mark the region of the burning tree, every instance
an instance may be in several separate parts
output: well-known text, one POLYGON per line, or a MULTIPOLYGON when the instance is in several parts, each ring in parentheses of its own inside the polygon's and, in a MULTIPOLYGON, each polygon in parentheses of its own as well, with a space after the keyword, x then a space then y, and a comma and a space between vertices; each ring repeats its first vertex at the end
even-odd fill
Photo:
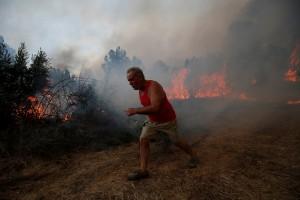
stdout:
MULTIPOLYGON (((70 73, 63 73, 64 75, 58 80, 54 80, 54 77, 49 77, 50 63, 45 52, 40 49, 37 54, 32 56, 30 66, 28 66, 28 53, 24 43, 21 43, 14 60, 12 62, 8 53, 5 48, 5 44, 1 44, 0 59, 1 57, 1 71, 0 75, 3 83, 1 86, 1 109, 4 119, 8 120, 6 124, 13 124, 18 121, 35 120, 50 118, 55 119, 68 120, 76 109, 82 108, 87 105, 88 99, 94 94, 93 89, 90 83, 91 81, 80 78, 70 77, 70 73)), ((50 69, 53 71, 54 67, 50 69)))
POLYGON ((28 99, 30 102, 30 107, 28 107, 25 114, 27 118, 42 119, 52 119, 56 120, 65 121, 70 120, 74 114, 83 113, 87 112, 92 105, 94 110, 97 106, 97 96, 94 89, 92 85, 92 80, 74 76, 72 77, 64 78, 57 82, 52 85, 50 85, 46 88, 40 93, 34 96, 29 96, 28 99))
POLYGON ((47 56, 45 52, 41 50, 35 55, 32 58, 32 64, 28 67, 28 53, 24 43, 21 44, 13 61, 11 61, 7 51, 5 49, 5 45, 1 44, 0 59, 1 57, 1 67, 0 75, 2 82, 0 90, 1 91, 0 98, 1 110, 2 116, 6 123, 3 124, 9 125, 14 124, 18 118, 23 118, 23 115, 28 108, 30 101, 28 101, 28 97, 33 95, 36 93, 41 91, 47 84, 48 71, 49 67, 49 62, 47 56))
POLYGON ((40 49, 37 54, 32 56, 30 65, 28 65, 28 54, 24 43, 21 44, 14 59, 12 59, 4 44, 0 43, 0 76, 2 83, 0 86, 0 100, 2 121, 5 126, 1 126, 0 137, 0 154, 4 152, 12 153, 21 151, 40 152, 47 152, 51 153, 57 151, 56 149, 49 151, 49 148, 57 148, 63 152, 65 148, 75 148, 92 145, 99 149, 105 146, 122 143, 122 141, 127 141, 130 136, 123 125, 112 118, 110 107, 106 106, 106 102, 100 101, 102 97, 97 96, 95 88, 96 80, 87 78, 71 76, 70 71, 52 68, 45 52, 40 49), (91 139, 95 143, 91 144, 91 139))

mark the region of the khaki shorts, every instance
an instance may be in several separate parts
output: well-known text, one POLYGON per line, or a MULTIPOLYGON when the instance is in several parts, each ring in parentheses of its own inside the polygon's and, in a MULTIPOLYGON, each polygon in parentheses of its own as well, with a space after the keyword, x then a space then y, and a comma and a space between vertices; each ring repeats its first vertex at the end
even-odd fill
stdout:
POLYGON ((177 130, 177 123, 175 119, 174 121, 172 121, 164 123, 158 123, 146 121, 143 126, 142 131, 140 137, 140 139, 147 138, 151 139, 151 137, 154 137, 158 132, 162 132, 168 135, 172 142, 176 143, 179 139, 178 133, 177 130))

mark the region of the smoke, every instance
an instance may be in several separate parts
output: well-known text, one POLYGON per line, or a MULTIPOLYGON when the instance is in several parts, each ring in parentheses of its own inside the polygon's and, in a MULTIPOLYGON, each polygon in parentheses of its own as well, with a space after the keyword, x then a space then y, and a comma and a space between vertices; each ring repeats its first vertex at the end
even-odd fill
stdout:
POLYGON ((12 62, 13 60, 13 59, 16 53, 15 49, 11 48, 7 43, 5 43, 3 36, 0 35, 0 44, 4 45, 5 49, 6 50, 8 54, 11 59, 12 62))
MULTIPOLYGON (((99 80, 99 94, 103 89, 105 75, 101 66, 104 62, 104 57, 110 50, 120 46, 125 49, 129 57, 135 56, 142 60, 146 78, 157 80, 165 87, 169 87, 172 75, 179 67, 188 67, 190 71, 185 84, 192 90, 198 87, 196 79, 199 75, 213 73, 219 71, 225 67, 227 80, 232 90, 240 92, 246 92, 251 96, 268 101, 276 99, 281 100, 286 98, 288 92, 295 93, 291 87, 283 82, 283 74, 288 69, 289 56, 296 42, 300 39, 299 12, 300 3, 296 0, 235 0, 219 1, 215 0, 183 1, 141 1, 137 0, 129 1, 96 1, 88 0, 83 4, 79 1, 55 1, 39 2, 31 0, 25 2, 1 0, 0 13, 1 19, 7 19, 0 22, 1 31, 10 44, 17 46, 20 41, 25 41, 30 51, 42 47, 52 58, 53 67, 67 68, 77 74, 90 74, 90 77, 99 80)), ((114 85, 110 99, 121 111, 127 107, 138 106, 137 92, 131 90, 126 80, 126 75, 125 71, 112 75, 109 81, 114 85)), ((190 106, 184 106, 177 104, 179 117, 186 124, 190 124, 190 129, 199 125, 199 120, 193 116, 201 115, 201 109, 206 109, 194 103, 189 102, 190 106), (188 114, 185 110, 192 110, 188 114)), ((229 108, 226 102, 211 111, 209 120, 213 121, 217 115, 229 108)))
MULTIPOLYGON (((214 52, 209 55, 188 59, 186 65, 191 71, 186 81, 187 86, 191 89, 199 87, 194 81, 201 74, 207 74, 221 70, 225 64, 226 70, 227 81, 234 92, 244 92, 253 97, 257 100, 256 105, 261 105, 260 114, 255 114, 255 118, 260 119, 260 124, 268 122, 274 111, 274 109, 261 102, 267 102, 271 105, 274 103, 286 103, 289 98, 299 99, 300 95, 300 90, 299 83, 290 83, 284 80, 284 75, 289 66, 290 55, 297 42, 300 38, 300 28, 298 24, 298 19, 300 19, 300 13, 298 9, 300 6, 300 1, 291 0, 285 1, 253 0, 248 2, 240 12, 229 25, 222 50, 214 52)), ((179 113, 183 130, 189 130, 189 132, 201 132, 201 128, 209 127, 219 120, 224 120, 224 113, 231 113, 227 111, 239 113, 241 108, 241 102, 232 102, 221 98, 221 99, 210 100, 210 103, 204 100, 200 101, 189 100, 187 103, 179 102, 175 104, 179 113)), ((247 104, 242 105, 250 109, 260 109, 257 107, 252 107, 247 104)), ((244 113, 243 118, 249 118, 253 117, 244 113)), ((259 124, 253 124, 254 128, 259 124)))
POLYGON ((78 55, 78 50, 77 52, 75 48, 68 48, 70 49, 65 49, 58 52, 56 53, 58 54, 54 55, 53 65, 57 67, 57 68, 64 69, 70 69, 73 71, 74 69, 72 70, 72 67, 76 66, 80 65, 79 66, 83 64, 83 63, 79 56, 78 55))
MULTIPOLYGON (((181 67, 187 67, 190 71, 185 83, 191 92, 200 86, 196 80, 201 75, 222 71, 226 72, 226 81, 233 92, 239 93, 244 92, 258 101, 273 103, 274 102, 285 102, 292 96, 299 97, 299 87, 295 87, 283 80, 283 76, 289 65, 289 56, 300 37, 300 33, 297 21, 300 17, 297 9, 299 4, 296 0, 283 1, 251 0, 238 5, 227 3, 219 3, 211 7, 211 12, 198 16, 191 21, 179 21, 180 26, 170 30, 170 26, 159 26, 160 28, 154 31, 144 24, 139 24, 138 20, 129 25, 128 33, 122 35, 120 41, 125 41, 124 46, 130 47, 134 55, 151 60, 160 60, 145 68, 146 78, 157 80, 164 86, 168 87, 174 71, 181 67), (147 56, 142 55, 146 48, 148 52, 147 56), (232 7, 239 9, 232 12, 232 7), (154 39, 145 40, 144 37, 154 39), (135 35, 132 30, 137 30, 135 35)), ((241 104, 222 99, 211 100, 190 100, 183 102, 173 102, 176 108, 182 132, 198 132, 213 124, 220 116, 229 110, 240 109, 241 104)), ((149 17, 146 24, 161 23, 156 15, 149 17)), ((146 12, 151 13, 157 9, 156 5, 147 5, 146 12)), ((272 110, 265 109, 263 115, 266 119, 272 114, 272 110)), ((125 100, 132 99, 133 93, 124 93, 125 100)))
POLYGON ((1 18, 6 20, 0 22, 2 32, 12 45, 17 46, 20 41, 25 41, 31 53, 42 47, 53 59, 61 49, 71 48, 75 47, 81 60, 87 60, 95 55, 100 62, 109 50, 120 46, 141 59, 149 67, 158 60, 163 60, 171 65, 178 64, 187 57, 214 52, 222 48, 226 34, 226 29, 248 0, 210 1, 206 0, 186 2, 178 1, 127 1, 87 1, 84 5, 78 1, 50 1, 38 2, 34 0, 24 2, 16 1, 1 1, 1 18))
POLYGON ((289 65, 289 56, 300 37, 300 28, 298 25, 298 19, 300 19, 300 14, 297 8, 300 7, 299 1, 293 0, 282 1, 254 0, 247 4, 241 13, 230 26, 228 37, 226 38, 227 44, 224 50, 229 70, 229 81, 234 88, 241 90, 249 90, 254 95, 266 99, 280 100, 286 96, 285 88, 283 80, 283 76, 289 65), (251 80, 256 80, 256 86, 252 87, 251 80))
MULTIPOLYGON (((103 79, 104 75, 101 66, 108 51, 119 46, 125 49, 130 56, 136 56, 143 61, 145 70, 152 71, 145 76, 155 79, 157 76, 164 85, 168 84, 171 70, 161 72, 157 68, 157 61, 161 60, 171 68, 182 67, 186 58, 203 55, 220 50, 224 44, 227 29, 231 22, 249 0, 229 0, 225 2, 206 0, 185 2, 179 1, 119 1, 98 1, 88 0, 84 5, 79 1, 49 1, 39 2, 31 0, 25 2, 3 0, 1 4, 0 17, 5 20, 0 22, 1 30, 11 45, 17 46, 20 41, 25 41, 30 53, 41 47, 51 58, 51 62, 54 67, 67 68, 73 73, 78 74, 85 68, 90 68, 94 73, 94 79, 103 79), (162 77, 167 72, 169 77, 162 77)), ((125 74, 120 74, 116 79, 111 81, 116 83, 123 78, 126 82, 125 74)), ((122 83, 122 91, 127 91, 127 84, 122 83)), ((130 95, 123 98, 133 99, 130 95)))
POLYGON ((142 59, 148 67, 158 60, 162 60, 173 66, 183 65, 183 59, 193 56, 199 56, 218 51, 223 47, 228 27, 237 14, 247 1, 237 1, 231 0, 226 2, 218 1, 194 1, 190 3, 177 1, 174 3, 164 3, 155 1, 139 3, 134 4, 129 11, 129 15, 130 23, 121 24, 118 28, 118 30, 107 43, 111 44, 114 41, 120 41, 119 45, 130 49, 131 53, 142 59))

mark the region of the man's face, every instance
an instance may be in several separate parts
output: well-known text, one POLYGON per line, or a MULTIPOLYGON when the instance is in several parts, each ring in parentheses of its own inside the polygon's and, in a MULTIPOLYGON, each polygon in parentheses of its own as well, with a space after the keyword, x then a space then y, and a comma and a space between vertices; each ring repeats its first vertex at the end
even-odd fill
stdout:
POLYGON ((134 90, 138 90, 142 88, 143 84, 143 81, 141 77, 136 73, 132 71, 128 73, 127 74, 127 79, 129 83, 133 88, 134 90))

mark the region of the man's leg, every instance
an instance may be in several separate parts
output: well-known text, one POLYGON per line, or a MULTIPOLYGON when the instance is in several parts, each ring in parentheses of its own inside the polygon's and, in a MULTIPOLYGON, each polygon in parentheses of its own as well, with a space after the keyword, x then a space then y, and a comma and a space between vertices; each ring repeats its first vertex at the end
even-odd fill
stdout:
POLYGON ((178 139, 175 143, 175 145, 184 151, 188 154, 190 155, 191 159, 189 161, 187 166, 190 168, 194 168, 198 166, 199 161, 198 157, 196 153, 188 143, 183 139, 178 139))
POLYGON ((142 171, 147 171, 148 162, 149 158, 150 148, 150 144, 148 143, 150 143, 149 139, 145 138, 141 138, 140 141, 140 167, 142 171))
POLYGON ((150 136, 156 132, 152 129, 146 126, 144 126, 139 140, 139 144, 140 162, 140 169, 128 174, 128 180, 137 180, 149 177, 149 174, 147 170, 148 163, 150 151, 150 136))
POLYGON ((163 124, 165 125, 161 127, 160 128, 159 130, 166 133, 176 146, 183 150, 186 153, 190 155, 192 159, 196 159, 197 158, 197 154, 196 153, 187 142, 187 141, 178 135, 177 127, 177 123, 176 121, 172 121, 168 123, 163 124))
POLYGON ((190 155, 192 159, 195 158, 197 158, 197 156, 195 152, 191 147, 184 139, 181 138, 179 139, 175 142, 175 145, 181 149, 186 153, 190 155))
POLYGON ((140 160, 140 169, 138 170, 132 171, 134 172, 129 173, 127 179, 130 180, 130 181, 143 179, 149 177, 149 173, 147 170, 148 161, 149 157, 150 149, 150 143, 149 139, 145 138, 140 138, 139 142, 140 160))

